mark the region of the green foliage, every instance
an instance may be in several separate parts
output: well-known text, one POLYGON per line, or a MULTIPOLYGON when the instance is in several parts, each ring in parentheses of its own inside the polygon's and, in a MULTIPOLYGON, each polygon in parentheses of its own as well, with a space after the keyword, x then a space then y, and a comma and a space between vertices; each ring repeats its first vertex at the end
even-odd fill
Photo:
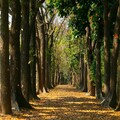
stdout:
MULTIPOLYGON (((84 36, 86 31, 85 30, 86 27, 89 26, 91 30, 91 37, 92 41, 96 41, 100 39, 98 39, 98 34, 101 40, 103 37, 103 13, 104 7, 102 2, 98 0, 87 0, 87 2, 86 2, 83 0, 48 0, 50 10, 54 9, 58 12, 59 16, 63 17, 64 16, 69 18, 68 26, 71 28, 69 32, 70 32, 68 36, 69 36, 69 40, 67 40, 67 37, 62 38, 62 42, 63 41, 65 42, 61 45, 66 47, 64 47, 64 51, 67 57, 66 58, 68 62, 70 68, 71 68, 75 71, 79 71, 79 58, 80 54, 85 54, 85 44, 86 44, 82 36, 84 36), (99 30, 101 30, 101 35, 99 35, 99 30), (70 45, 67 44, 69 43, 70 45)), ((95 80, 95 60, 93 60, 93 62, 91 66, 91 75, 93 80, 95 80)), ((110 0, 109 5, 109 7, 111 7, 114 1, 112 0, 110 0)))
MULTIPOLYGON (((102 34, 104 33, 102 33, 103 29, 103 7, 102 3, 98 2, 96 5, 96 3, 92 3, 88 13, 88 17, 90 24, 91 32, 91 36, 92 40, 97 40, 98 39, 99 29, 101 29, 101 36, 103 36, 102 34)), ((99 38, 101 39, 103 37, 99 38)))
POLYGON ((72 29, 73 30, 73 34, 75 37, 82 36, 84 33, 85 35, 85 27, 89 25, 88 19, 87 16, 88 11, 90 6, 91 0, 88 0, 88 2, 84 2, 84 0, 50 0, 46 3, 50 3, 48 5, 52 12, 52 9, 56 9, 58 12, 58 13, 61 17, 66 16, 64 17, 69 16, 69 25, 72 29))
MULTIPOLYGON (((55 50, 56 48, 55 52, 56 51, 55 55, 57 62, 58 63, 59 63, 60 70, 65 76, 69 75, 67 74, 70 73, 70 70, 75 71, 77 74, 79 71, 79 51, 80 53, 79 46, 79 41, 80 43, 79 39, 74 39, 73 35, 72 34, 72 30, 70 29, 66 29, 68 30, 64 31, 64 34, 60 35, 59 36, 57 40, 55 42, 55 50)), ((63 29, 62 27, 61 29, 63 29)), ((59 30, 58 28, 57 30, 59 30)), ((56 32, 57 34, 57 31, 56 32)), ((66 79, 67 81, 67 78, 66 79)))

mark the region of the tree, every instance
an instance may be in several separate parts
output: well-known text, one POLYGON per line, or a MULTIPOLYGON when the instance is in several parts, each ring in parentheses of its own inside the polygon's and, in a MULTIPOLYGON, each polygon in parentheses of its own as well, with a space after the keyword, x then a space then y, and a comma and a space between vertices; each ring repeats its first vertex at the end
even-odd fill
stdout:
POLYGON ((120 48, 118 47, 120 47, 119 42, 120 36, 119 38, 120 34, 120 0, 119 1, 119 5, 118 7, 116 20, 115 25, 114 34, 113 49, 112 53, 113 57, 112 55, 113 62, 115 66, 113 67, 112 65, 112 71, 114 72, 111 78, 112 79, 111 82, 112 82, 111 84, 112 98, 110 103, 110 107, 111 105, 114 109, 116 106, 116 110, 120 110, 120 96, 119 92, 120 92, 119 86, 120 88, 119 84, 120 85, 119 70, 119 65, 120 59, 118 57, 120 48), (118 60, 118 72, 117 69, 117 58, 118 60), (116 93, 117 95, 117 107, 116 104, 116 93), (117 93, 116 90, 116 81, 117 83, 117 93), (118 78, 117 76, 118 74, 118 78))
POLYGON ((98 99, 102 99, 102 84, 101 69, 101 49, 103 41, 102 38, 103 40, 103 31, 102 33, 103 29, 103 7, 101 2, 95 2, 97 3, 92 3, 90 8, 89 11, 88 16, 90 24, 91 33, 91 37, 94 44, 93 45, 93 50, 94 58, 96 62, 96 64, 95 68, 92 69, 95 69, 95 74, 96 74, 94 79, 97 79, 95 80, 96 88, 96 98, 98 99))
POLYGON ((10 3, 12 19, 10 34, 10 59, 11 57, 10 62, 10 77, 11 81, 12 95, 12 101, 13 107, 14 107, 19 110, 19 108, 31 108, 31 107, 27 101, 25 99, 22 93, 21 84, 21 69, 20 64, 21 60, 20 53, 20 38, 21 22, 21 8, 20 1, 18 0, 12 0, 10 3))
POLYGON ((45 69, 46 63, 45 65, 46 55, 46 51, 45 53, 46 49, 46 45, 45 47, 46 43, 45 30, 45 25, 43 16, 43 12, 42 8, 41 8, 38 13, 39 27, 40 41, 40 50, 41 54, 40 52, 41 57, 40 55, 41 63, 41 69, 40 67, 41 71, 41 91, 43 91, 43 87, 47 92, 47 88, 45 78, 45 69))
MULTIPOLYGON (((113 94, 115 89, 116 84, 117 66, 117 57, 118 51, 117 40, 113 39, 114 41, 113 40, 113 45, 111 57, 111 68, 110 65, 110 47, 112 36, 110 34, 111 32, 113 36, 113 33, 115 32, 116 34, 116 24, 114 27, 115 31, 114 31, 110 31, 111 25, 115 20, 114 18, 116 18, 117 11, 118 5, 118 1, 115 1, 113 5, 111 0, 109 4, 106 0, 103 1, 104 9, 104 52, 105 56, 104 59, 104 63, 105 79, 105 98, 102 102, 102 105, 109 106, 112 96, 116 94, 113 94), (113 66, 114 63, 114 68, 113 66), (107 71, 107 75, 106 73, 107 71)), ((116 98, 115 95, 114 98, 116 98)))
POLYGON ((105 73, 105 79, 104 77, 105 81, 105 92, 106 96, 107 96, 110 90, 110 41, 109 43, 110 37, 110 35, 109 26, 110 28, 109 23, 108 15, 109 11, 108 6, 108 1, 106 0, 104 0, 104 15, 103 13, 104 21, 104 65, 105 69, 104 67, 105 73))
POLYGON ((22 36, 21 47, 21 76, 22 86, 23 86, 22 88, 23 94, 26 100, 29 101, 29 91, 30 75, 29 60, 29 47, 30 39, 29 34, 30 36, 29 31, 29 0, 21 0, 21 4, 22 20, 22 30, 23 28, 22 32, 22 36))
POLYGON ((30 83, 30 99, 38 99, 38 98, 36 94, 36 16, 37 12, 36 8, 37 10, 36 6, 36 2, 35 0, 31 0, 30 3, 30 14, 31 12, 30 17, 30 49, 29 53, 30 59, 29 58, 30 63, 29 61, 30 65, 30 80, 31 78, 30 83))
MULTIPOLYGON (((114 107, 116 111, 119 111, 120 109, 120 101, 119 103, 120 99, 120 92, 119 88, 120 84, 120 76, 118 73, 117 80, 117 85, 116 89, 117 93, 117 106, 113 106, 113 104, 112 107, 114 107), (117 108, 115 108, 115 107, 116 107, 117 108)), ((117 72, 119 73, 120 71, 120 55, 118 58, 118 65, 117 72)), ((120 51, 120 48, 119 49, 120 51)))
POLYGON ((8 0, 2 0, 1 3, 1 40, 2 44, 1 53, 1 105, 2 113, 5 114, 11 114, 11 94, 10 90, 11 92, 10 87, 10 76, 9 61, 9 35, 8 20, 8 6, 9 8, 8 0))

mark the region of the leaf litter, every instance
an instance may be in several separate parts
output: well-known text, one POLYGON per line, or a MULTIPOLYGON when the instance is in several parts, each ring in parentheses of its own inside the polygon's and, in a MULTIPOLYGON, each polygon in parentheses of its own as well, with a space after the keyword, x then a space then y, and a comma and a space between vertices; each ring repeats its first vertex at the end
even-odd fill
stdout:
POLYGON ((100 105, 100 101, 96 100, 95 97, 85 95, 87 94, 83 92, 81 92, 74 87, 70 85, 60 85, 53 89, 49 91, 51 92, 47 93, 42 93, 39 95, 40 99, 41 100, 31 101, 30 103, 34 109, 32 110, 24 110, 17 112, 18 111, 14 111, 13 115, 4 115, 0 114, 0 120, 120 120, 120 111, 115 111, 110 108, 105 108, 101 106, 100 105))

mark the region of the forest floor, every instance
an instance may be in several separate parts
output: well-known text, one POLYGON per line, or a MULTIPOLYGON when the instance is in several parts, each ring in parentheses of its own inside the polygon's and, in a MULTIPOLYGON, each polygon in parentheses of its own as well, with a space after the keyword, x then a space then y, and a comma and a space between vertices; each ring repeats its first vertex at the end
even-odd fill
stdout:
POLYGON ((5 116, 4 115, 0 115, 0 120, 41 120, 120 120, 120 112, 117 112, 109 108, 105 108, 101 106, 99 101, 94 98, 96 97, 87 96, 86 93, 80 92, 80 91, 75 89, 73 86, 69 85, 60 85, 55 88, 55 89, 49 91, 51 92, 47 93, 41 93, 40 96, 40 100, 30 102, 34 109, 32 110, 23 110, 19 112, 14 112, 13 115, 9 115, 5 116))

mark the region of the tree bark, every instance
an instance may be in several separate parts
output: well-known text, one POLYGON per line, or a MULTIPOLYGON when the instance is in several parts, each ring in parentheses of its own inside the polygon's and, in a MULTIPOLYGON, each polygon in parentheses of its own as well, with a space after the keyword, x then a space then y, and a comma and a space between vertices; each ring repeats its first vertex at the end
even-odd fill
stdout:
POLYGON ((20 72, 21 74, 20 69, 21 71, 20 63, 21 59, 20 61, 20 37, 21 21, 21 10, 20 1, 18 0, 13 0, 11 1, 12 17, 12 22, 10 36, 11 54, 10 53, 11 57, 11 61, 10 62, 11 64, 10 69, 11 67, 10 71, 11 75, 10 73, 11 82, 12 86, 11 86, 13 90, 12 93, 13 100, 12 104, 13 102, 13 107, 15 107, 15 109, 19 110, 19 108, 33 108, 30 105, 25 99, 22 93, 21 86, 21 79, 20 72))
POLYGON ((97 33, 98 38, 97 36, 96 50, 96 98, 98 99, 102 99, 102 85, 101 72, 101 44, 102 40, 101 42, 102 38, 101 31, 102 30, 101 27, 102 26, 99 22, 98 24, 98 28, 97 33))
POLYGON ((48 88, 51 88, 49 89, 53 88, 52 83, 52 57, 53 43, 53 32, 50 37, 50 45, 48 49, 49 50, 48 59, 48 64, 49 70, 48 68, 49 72, 48 70, 49 77, 48 88))
POLYGON ((22 32, 22 36, 21 47, 21 73, 22 87, 22 91, 24 96, 27 101, 29 101, 29 84, 30 80, 28 79, 30 79, 30 75, 29 71, 30 73, 29 69, 30 71, 29 64, 29 44, 30 40, 29 33, 29 0, 21 0, 21 4, 22 18, 22 30, 23 28, 22 32))
POLYGON ((81 54, 80 61, 80 65, 81 69, 80 74, 80 84, 79 82, 80 85, 79 86, 81 90, 83 89, 84 81, 84 54, 81 54))
POLYGON ((39 25, 40 39, 40 43, 41 41, 40 46, 41 44, 40 49, 41 55, 40 53, 41 57, 41 81, 43 85, 42 87, 44 87, 40 89, 42 89, 42 92, 44 88, 45 90, 46 92, 47 90, 46 86, 45 82, 46 84, 45 79, 45 64, 46 56, 45 58, 46 54, 45 53, 46 49, 44 48, 46 48, 45 43, 46 45, 45 32, 45 28, 42 14, 41 12, 43 11, 39 11, 38 16, 40 27, 39 25))
POLYGON ((11 2, 12 18, 12 22, 10 34, 10 46, 11 44, 10 53, 10 77, 11 81, 12 95, 12 108, 19 110, 19 106, 18 104, 20 103, 17 103, 16 96, 17 93, 15 92, 18 90, 16 90, 20 80, 20 37, 21 21, 21 13, 20 15, 21 10, 20 1, 18 0, 12 0, 11 2))
POLYGON ((84 79, 83 90, 81 91, 86 92, 87 92, 87 64, 88 63, 84 62, 84 79))
POLYGON ((30 3, 30 14, 31 12, 30 17, 30 61, 29 59, 30 63, 30 84, 31 82, 30 86, 31 90, 30 88, 30 99, 38 99, 36 92, 36 2, 35 0, 31 0, 30 3))
MULTIPOLYGON (((111 68, 110 81, 107 77, 105 82, 107 87, 106 87, 108 92, 107 93, 105 99, 104 101, 103 99, 102 105, 109 106, 109 105, 114 108, 115 108, 117 104, 116 101, 116 89, 117 73, 117 62, 119 47, 119 41, 118 43, 119 39, 120 23, 120 19, 119 15, 120 17, 119 13, 120 15, 120 10, 119 10, 120 8, 118 8, 116 20, 114 30, 113 46, 111 57, 111 68)), ((109 44, 109 23, 107 13, 108 15, 107 11, 108 7, 107 5, 105 6, 106 8, 106 22, 104 23, 106 27, 106 35, 105 40, 107 43, 105 44, 109 44)), ((109 47, 107 46, 106 45, 107 49, 105 47, 106 51, 107 51, 109 47)), ((110 67, 105 66, 107 67, 106 70, 106 72, 109 68, 110 67)), ((109 62, 108 63, 105 62, 108 66, 109 62)), ((108 52, 107 55, 109 58, 108 52)), ((107 4, 109 3, 105 3, 107 4)), ((107 60, 109 60, 108 58, 107 60)), ((105 34, 104 35, 105 37, 105 34)))
POLYGON ((119 4, 118 8, 116 21, 115 26, 114 41, 113 45, 114 45, 113 53, 114 63, 115 65, 113 71, 114 69, 114 73, 112 78, 114 78, 110 81, 112 82, 112 87, 111 85, 112 88, 111 89, 113 90, 113 94, 110 104, 111 107, 115 108, 116 104, 115 105, 116 102, 116 98, 115 100, 116 96, 117 93, 117 96, 117 105, 116 110, 120 110, 120 93, 119 95, 120 89, 120 85, 119 87, 120 83, 119 73, 119 69, 120 55, 118 59, 118 55, 120 52, 120 48, 118 47, 120 47, 119 43, 120 37, 120 0, 119 0, 119 4), (117 69, 117 58, 118 60, 118 72, 117 69), (117 84, 117 92, 116 91, 116 82, 117 84), (117 76, 118 74, 118 78, 117 76))
POLYGON ((120 45, 119 48, 119 54, 118 59, 118 63, 117 67, 118 65, 117 70, 117 74, 118 72, 117 77, 117 83, 116 87, 117 101, 117 105, 115 109, 116 111, 120 111, 120 73, 119 75, 120 71, 120 45))
POLYGON ((86 27, 85 31, 86 29, 86 42, 87 56, 87 67, 88 81, 88 91, 91 96, 94 96, 95 94, 95 90, 94 81, 91 79, 90 70, 93 60, 92 47, 90 35, 90 28, 88 27, 86 27))
POLYGON ((1 70, 1 105, 2 113, 5 114, 11 114, 11 94, 10 90, 11 92, 10 85, 10 75, 9 60, 9 35, 8 20, 8 6, 9 8, 8 0, 1 0, 1 40, 2 44, 1 53, 1 68, 0 66, 1 70))
POLYGON ((109 27, 108 12, 109 12, 108 8, 108 4, 107 0, 104 0, 104 15, 103 13, 104 21, 104 68, 105 74, 104 74, 105 88, 105 95, 107 96, 109 94, 110 90, 110 39, 109 35, 110 37, 109 27))
POLYGON ((43 84, 41 80, 41 68, 40 70, 41 66, 41 53, 40 48, 41 44, 39 36, 39 33, 38 26, 39 28, 38 19, 37 17, 37 37, 36 41, 37 51, 37 76, 38 74, 37 78, 37 82, 36 80, 37 84, 37 94, 39 94, 40 90, 43 92, 43 84))

